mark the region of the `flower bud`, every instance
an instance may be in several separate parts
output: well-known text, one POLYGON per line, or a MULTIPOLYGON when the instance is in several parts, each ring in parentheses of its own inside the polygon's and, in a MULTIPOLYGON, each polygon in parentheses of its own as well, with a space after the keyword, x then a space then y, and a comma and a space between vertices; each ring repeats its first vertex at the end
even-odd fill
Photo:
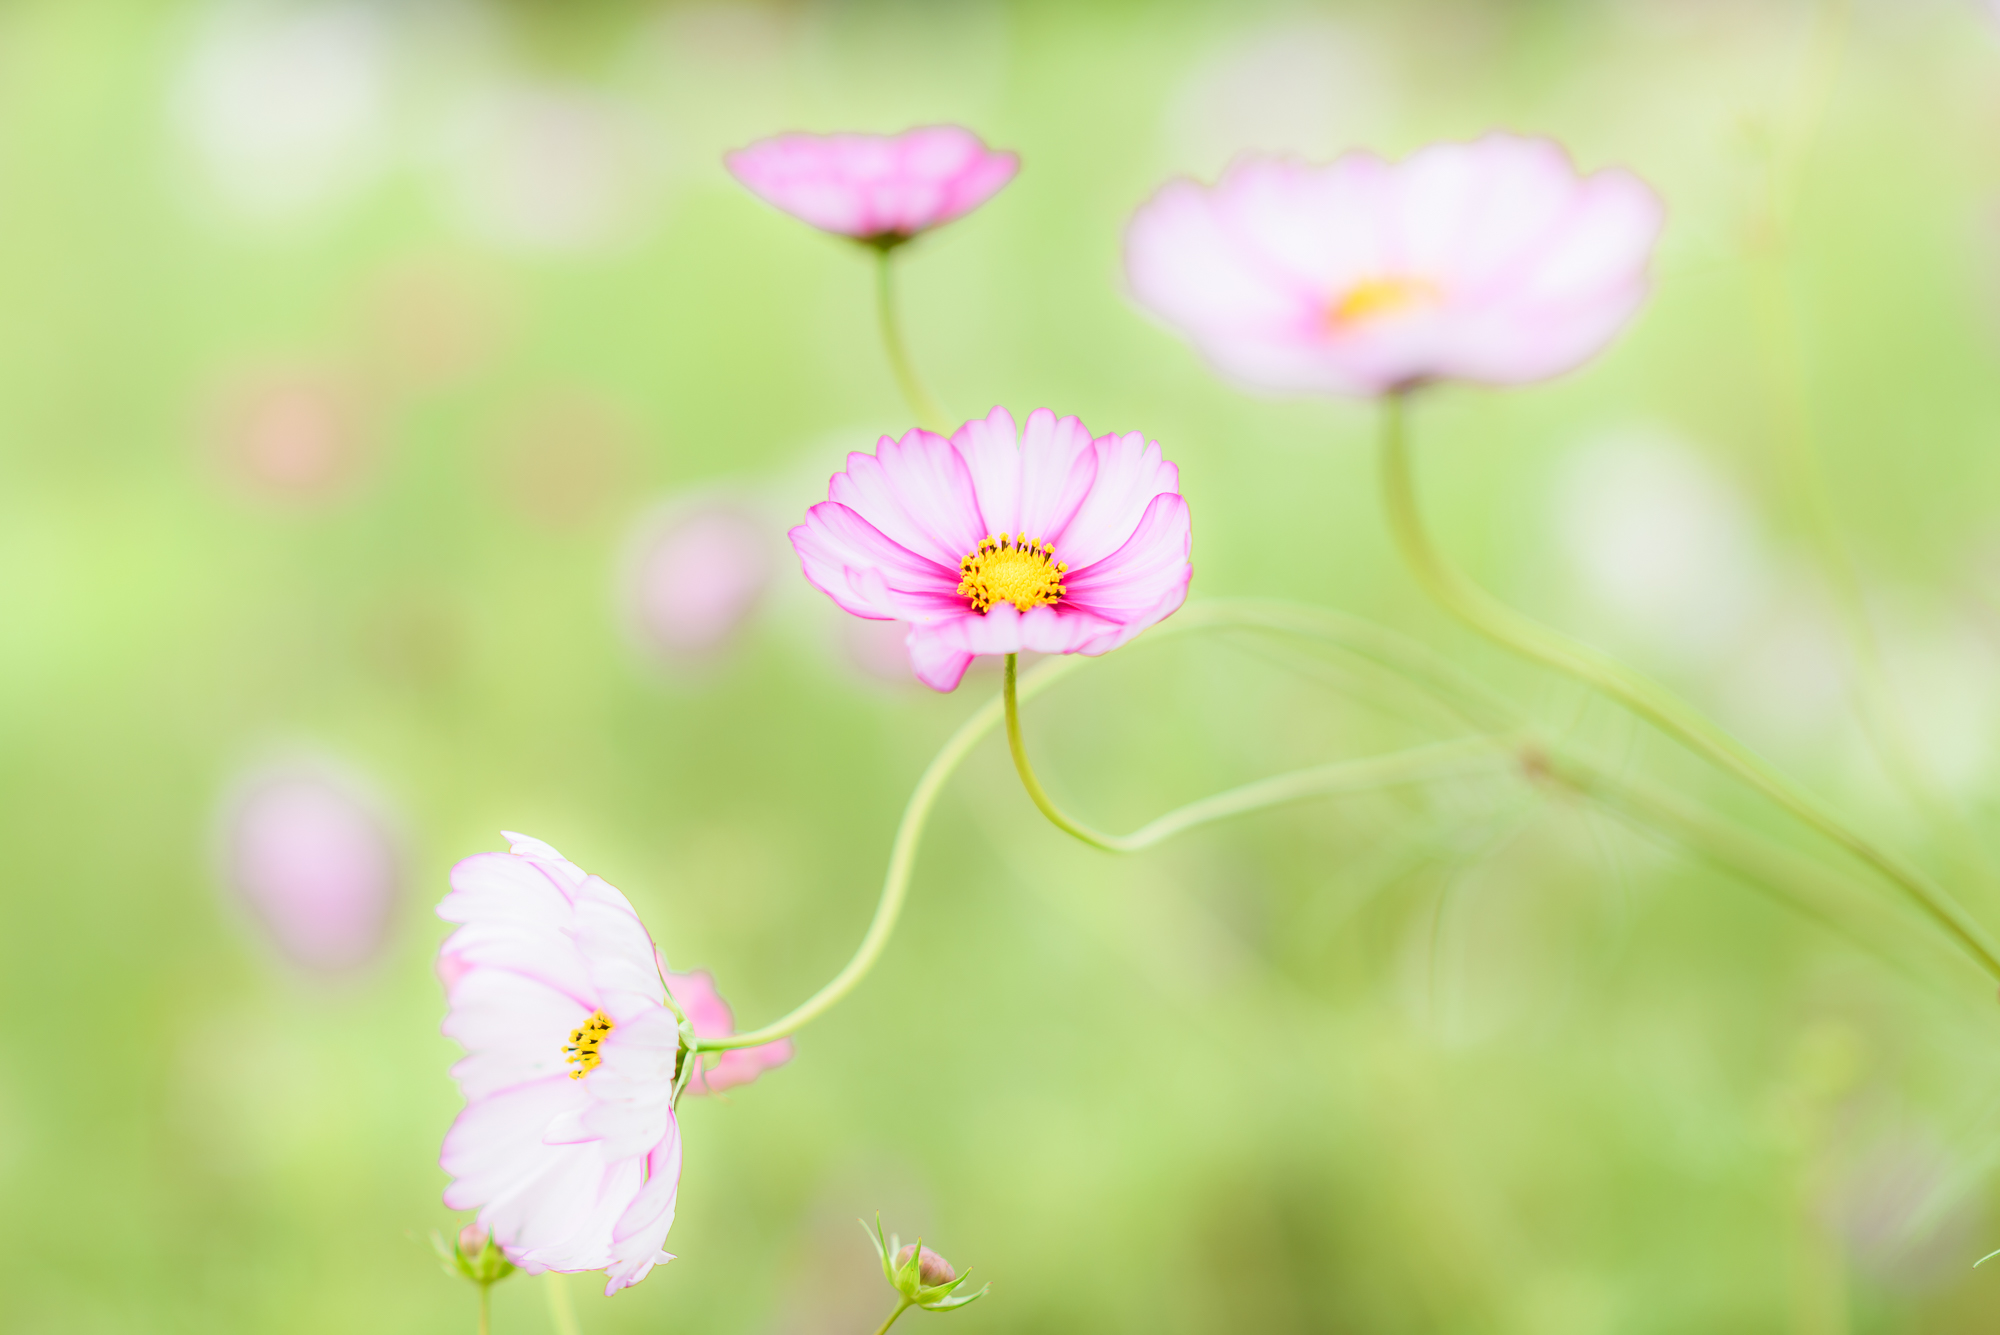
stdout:
POLYGON ((452 1244, 435 1232, 431 1233, 432 1241, 446 1272, 464 1278, 482 1286, 488 1286, 511 1275, 517 1269, 494 1242, 490 1233, 475 1221, 463 1227, 452 1244))
POLYGON ((895 1257, 895 1266, 899 1269, 906 1265, 912 1255, 919 1255, 919 1275, 922 1285, 927 1287, 949 1284, 957 1278, 956 1272, 947 1260, 928 1248, 912 1244, 902 1247, 895 1257))
POLYGON ((965 1281, 943 1257, 920 1243, 905 1246, 895 1234, 884 1235, 879 1215, 872 1230, 863 1222, 863 1227, 877 1251, 885 1279, 900 1296, 904 1307, 914 1306, 936 1312, 956 1310, 986 1295, 988 1287, 967 1293, 957 1292, 965 1281))

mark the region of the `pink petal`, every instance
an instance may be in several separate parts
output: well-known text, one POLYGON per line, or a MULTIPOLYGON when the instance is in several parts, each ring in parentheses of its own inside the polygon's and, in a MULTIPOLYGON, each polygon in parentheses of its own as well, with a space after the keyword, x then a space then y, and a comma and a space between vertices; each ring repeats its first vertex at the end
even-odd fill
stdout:
MULTIPOLYGON (((934 690, 945 693, 955 690, 972 661, 974 654, 959 647, 945 633, 956 622, 940 622, 926 625, 913 625, 906 642, 913 672, 922 683, 934 690)), ((969 612, 965 620, 975 619, 969 612)))
POLYGON ((894 542, 951 570, 991 529, 982 517, 972 477, 963 457, 950 441, 923 430, 912 430, 898 440, 883 436, 874 455, 850 453, 846 471, 829 479, 828 500, 845 504, 894 542))
POLYGON ((1072 578, 1125 544, 1155 496, 1178 490, 1178 468, 1163 459, 1160 447, 1137 432, 1122 436, 1104 436, 1094 442, 1095 481, 1091 491, 1057 542, 1057 557, 1068 565, 1072 578))

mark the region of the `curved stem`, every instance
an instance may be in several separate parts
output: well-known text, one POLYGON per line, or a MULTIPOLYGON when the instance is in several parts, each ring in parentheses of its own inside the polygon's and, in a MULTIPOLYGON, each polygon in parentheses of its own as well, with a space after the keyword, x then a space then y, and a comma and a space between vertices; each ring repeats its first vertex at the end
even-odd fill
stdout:
POLYGON ((912 1304, 905 1300, 897 1306, 877 1329, 874 1335, 884 1335, 897 1320, 912 1304))
MULTIPOLYGON (((907 802, 894 839, 881 895, 865 936, 847 965, 811 998, 775 1022, 746 1033, 697 1040, 700 1052, 754 1046, 787 1036, 836 1005, 861 981, 877 960, 893 932, 907 894, 908 884, 926 821, 947 779, 976 743, 1000 721, 1001 703, 990 700, 955 731, 924 771, 907 802)), ((1032 695, 1077 666, 1080 660, 1066 657, 1044 665, 1023 686, 1023 693, 1032 695)))
POLYGON ((1570 639, 1512 610, 1475 585, 1444 557, 1425 530, 1417 504, 1404 426, 1404 395, 1395 393, 1384 399, 1381 453, 1384 506, 1400 552, 1427 594, 1471 628, 1517 654, 1568 675, 1624 706, 1849 852, 1891 882, 1993 976, 2000 979, 2000 950, 1968 912, 1918 868, 1851 829, 1831 808, 1663 686, 1600 651, 1570 639))
POLYGON ((885 351, 902 394, 922 427, 946 435, 952 430, 952 425, 916 374, 904 341, 894 299, 892 279, 893 247, 877 246, 876 251, 876 285, 878 318, 885 351))
POLYGON ((1008 655, 1003 686, 1009 746, 1018 773, 1032 801, 1053 824, 1093 847, 1116 853, 1140 852, 1188 829, 1230 817, 1314 797, 1374 789, 1465 774, 1502 772, 1516 767, 1516 757, 1507 739, 1479 736, 1424 746, 1381 756, 1323 764, 1242 785, 1177 808, 1124 836, 1102 833, 1064 814, 1046 793, 1026 754, 1015 687, 1016 656, 1008 655))
MULTIPOLYGON (((884 950, 900 916, 925 824, 946 781, 972 748, 1004 717, 1011 716, 1010 741, 1018 739, 1018 702, 1030 699, 1063 676, 1095 660, 1068 655, 1046 662, 1016 682, 1017 661, 1009 656, 1002 698, 988 701, 952 734, 925 770, 907 802, 894 839, 880 897, 862 941, 842 971, 806 1001, 773 1023, 743 1033, 697 1039, 695 1051, 707 1052, 755 1046, 789 1036, 839 1003, 866 975, 884 950)), ((1485 699, 1476 683, 1453 681, 1453 669, 1392 633, 1337 614, 1279 604, 1217 601, 1191 607, 1146 634, 1143 643, 1158 643, 1180 634, 1215 629, 1263 630, 1325 641, 1395 667, 1438 693, 1467 718, 1488 720, 1507 717, 1505 705, 1485 699)), ((1408 782, 1498 765, 1501 752, 1486 738, 1411 753, 1320 767, 1230 790, 1165 815, 1128 837, 1101 836, 1114 851, 1134 851, 1207 821, 1309 796, 1408 782)))

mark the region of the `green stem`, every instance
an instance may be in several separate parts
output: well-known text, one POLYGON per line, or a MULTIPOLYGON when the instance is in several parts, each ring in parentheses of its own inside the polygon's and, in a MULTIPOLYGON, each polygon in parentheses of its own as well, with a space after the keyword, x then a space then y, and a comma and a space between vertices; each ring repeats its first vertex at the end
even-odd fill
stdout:
POLYGON ((953 426, 916 374, 904 341, 894 299, 892 272, 894 248, 879 245, 876 249, 876 286, 878 317, 884 349, 904 398, 922 428, 948 435, 953 426))
POLYGON ((897 1306, 877 1329, 874 1335, 884 1335, 904 1312, 912 1305, 909 1301, 904 1300, 897 1306))
MULTIPOLYGON (((899 821, 876 910, 855 954, 833 979, 786 1016, 752 1031, 696 1040, 697 1053, 755 1046, 789 1036, 843 1000, 874 966, 896 928, 926 823, 945 783, 972 748, 1005 717, 1011 719, 1010 742, 1018 740, 1018 705, 1093 660, 1070 655, 1052 659, 1016 682, 1016 660, 1009 656, 1003 697, 987 702, 952 734, 920 777, 899 821)), ((1391 756, 1317 767, 1221 793, 1162 816, 1128 837, 1098 836, 1119 852, 1147 847, 1181 831, 1217 819, 1318 794, 1350 791, 1498 767, 1505 752, 1488 739, 1470 739, 1391 756)), ((1190 608, 1147 634, 1142 642, 1159 643, 1178 634, 1224 628, 1264 630, 1330 642, 1399 667, 1418 681, 1436 678, 1434 687, 1470 718, 1492 718, 1505 707, 1484 700, 1476 684, 1451 682, 1451 669, 1388 633, 1336 614, 1274 604, 1214 602, 1190 608)), ((1025 757, 1017 751, 1017 764, 1025 767, 1025 757)))
POLYGON ((490 1284, 480 1283, 478 1287, 479 1298, 478 1319, 478 1335, 490 1335, 490 1284))
POLYGON ((552 1322, 558 1335, 580 1335, 580 1328, 574 1311, 570 1294, 563 1274, 554 1270, 546 1272, 546 1296, 552 1322))
POLYGON ((1404 427, 1404 394, 1390 394, 1383 402, 1382 471, 1384 505, 1400 552, 1427 594, 1468 626, 1517 654, 1565 674, 1617 702, 1762 795, 1888 879, 1994 977, 2000 980, 2000 953, 1982 927, 1947 892, 1916 867, 1853 830, 1824 803, 1664 687, 1600 651, 1570 639, 1518 613, 1490 596, 1449 563, 1426 532, 1417 503, 1404 427))
POLYGON ((1328 763, 1250 783, 1180 807, 1123 836, 1102 833, 1063 814, 1046 792, 1027 757, 1020 721, 1016 685, 1016 654, 1006 659, 1003 688, 1009 746, 1018 773, 1032 801, 1053 824, 1087 844, 1112 853, 1140 852, 1188 829, 1229 817, 1315 797, 1375 789, 1473 773, 1493 773, 1513 769, 1516 761, 1505 739, 1477 736, 1364 759, 1328 763))

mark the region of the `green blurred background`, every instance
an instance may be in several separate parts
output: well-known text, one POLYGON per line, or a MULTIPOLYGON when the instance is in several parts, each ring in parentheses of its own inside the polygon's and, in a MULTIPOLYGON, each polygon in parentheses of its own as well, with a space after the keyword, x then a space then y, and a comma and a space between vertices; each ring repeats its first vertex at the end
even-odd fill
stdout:
MULTIPOLYGON (((1617 764, 1700 788, 1701 772, 1613 711, 1474 642, 1420 602, 1377 520, 1366 408, 1240 396, 1120 295, 1118 239, 1126 214, 1174 171, 1211 176, 1238 150, 1404 150, 1497 127, 1561 136, 1585 166, 1629 164, 1670 201, 1656 300, 1608 357, 1560 383, 1504 394, 1439 391, 1417 413, 1432 514, 1450 549, 1513 601, 1658 671, 2000 921, 1989 858, 2000 691, 2000 21, 1962 0, 1858 0, 1836 69, 1821 5, 1774 0, 1259 3, 135 3, 11 0, 0 12, 0 815, 9 860, 0 941, 0 1328, 21 1333, 471 1330, 470 1287, 439 1274, 424 1234, 449 1227, 435 1151, 457 1105, 430 962, 448 865, 516 828, 548 840, 628 893, 677 967, 711 967, 745 1023, 784 1011, 839 967, 867 919, 899 807, 934 746, 996 686, 989 671, 946 698, 880 673, 880 651, 798 578, 781 541, 846 451, 910 424, 874 340, 867 259, 736 189, 719 154, 766 133, 961 121, 1025 158, 1014 186, 905 256, 904 307, 917 362, 955 413, 1044 406, 1163 442, 1195 512, 1196 595, 1277 595, 1369 615, 1425 639, 1617 764), (357 777, 390 814, 404 870, 385 952, 337 979, 302 973, 272 947, 223 874, 229 792, 260 765, 305 755, 357 777), (1844 700, 1844 653, 1774 449, 1772 375, 1754 301, 1759 264, 1784 267, 1799 325, 1807 404, 1918 754, 1986 850, 1939 840, 1874 766, 1844 700), (624 603, 647 516, 721 499, 764 525, 775 574, 738 641, 695 664, 651 650, 624 603), (1768 178, 1824 103, 1784 249, 1768 241, 1768 178)), ((889 1307, 854 1217, 876 1212, 994 1282, 953 1331, 1974 1332, 2000 1319, 1993 1181, 2000 1120, 1992 989, 1951 964, 1915 975, 1579 805, 1500 778, 1308 804, 1114 862, 1043 823, 989 741, 944 797, 901 935, 865 988, 801 1038, 797 1060, 726 1099, 690 1103, 674 1263, 614 1300, 572 1277, 584 1331, 866 1332, 889 1307)), ((1446 734, 1374 690, 1251 642, 1185 640, 1120 652, 1030 707, 1030 736, 1052 787, 1081 814, 1119 829, 1230 782, 1446 734)), ((496 1290, 496 1331, 550 1330, 539 1279, 496 1290)), ((1753 803, 1710 795, 1791 839, 1753 803)))

